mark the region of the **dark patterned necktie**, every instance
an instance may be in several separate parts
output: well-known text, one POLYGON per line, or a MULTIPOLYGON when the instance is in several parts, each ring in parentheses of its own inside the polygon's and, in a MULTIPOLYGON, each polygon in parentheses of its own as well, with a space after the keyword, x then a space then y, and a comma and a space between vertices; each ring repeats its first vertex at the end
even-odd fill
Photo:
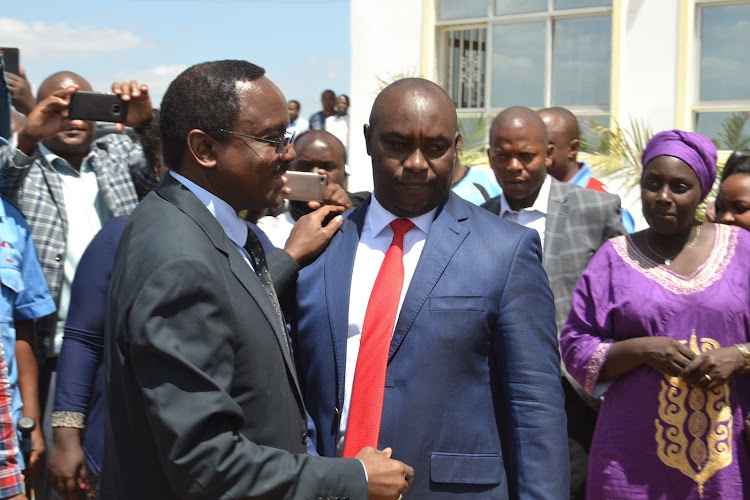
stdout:
POLYGON ((251 257, 255 271, 263 286, 269 296, 286 337, 286 330, 285 323, 278 299, 268 267, 265 256, 265 252, 259 239, 255 233, 248 227, 248 234, 244 247, 251 257))

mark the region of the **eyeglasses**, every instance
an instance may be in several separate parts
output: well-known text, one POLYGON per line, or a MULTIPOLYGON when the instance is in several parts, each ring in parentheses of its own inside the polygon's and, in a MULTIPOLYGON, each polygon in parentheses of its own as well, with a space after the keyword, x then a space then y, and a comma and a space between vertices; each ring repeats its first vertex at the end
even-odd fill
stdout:
POLYGON ((296 132, 286 132, 283 138, 276 140, 258 137, 247 134, 222 129, 218 129, 219 132, 246 137, 259 141, 276 145, 275 153, 278 155, 285 153, 289 145, 292 144, 296 136, 296 132))

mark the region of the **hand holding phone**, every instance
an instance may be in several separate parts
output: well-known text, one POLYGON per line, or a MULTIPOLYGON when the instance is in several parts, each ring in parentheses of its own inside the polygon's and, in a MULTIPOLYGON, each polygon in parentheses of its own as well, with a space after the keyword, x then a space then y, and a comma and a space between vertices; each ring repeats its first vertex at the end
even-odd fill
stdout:
POLYGON ((127 116, 128 108, 128 103, 122 100, 121 96, 110 93, 102 93, 78 90, 71 95, 68 110, 68 117, 71 119, 79 119, 93 121, 124 123, 127 116))
POLYGON ((282 196, 287 199, 297 201, 322 201, 324 198, 324 193, 327 182, 327 176, 324 174, 310 172, 288 171, 284 174, 287 180, 284 186, 290 189, 290 193, 283 193, 282 196))

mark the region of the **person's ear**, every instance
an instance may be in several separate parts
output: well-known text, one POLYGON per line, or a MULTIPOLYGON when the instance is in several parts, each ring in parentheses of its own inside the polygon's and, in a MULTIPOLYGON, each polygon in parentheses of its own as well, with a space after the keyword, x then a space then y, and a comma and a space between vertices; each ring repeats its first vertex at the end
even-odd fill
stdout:
POLYGON ((365 124, 363 128, 364 135, 366 146, 367 155, 372 156, 370 142, 372 131, 371 133, 371 128, 369 124, 365 124))
POLYGON ((569 142, 569 147, 568 158, 572 160, 575 160, 579 151, 580 146, 580 142, 578 139, 574 139, 569 142))
POLYGON ((551 143, 547 145, 545 161, 545 166, 548 170, 553 164, 553 158, 555 147, 555 146, 551 143))
POLYGON ((204 131, 199 129, 193 129, 188 134, 187 141, 189 150, 195 162, 205 168, 212 168, 216 167, 217 163, 218 144, 215 139, 204 131))
POLYGON ((455 146, 458 151, 462 150, 464 146, 462 134, 460 132, 456 132, 455 142, 455 146))

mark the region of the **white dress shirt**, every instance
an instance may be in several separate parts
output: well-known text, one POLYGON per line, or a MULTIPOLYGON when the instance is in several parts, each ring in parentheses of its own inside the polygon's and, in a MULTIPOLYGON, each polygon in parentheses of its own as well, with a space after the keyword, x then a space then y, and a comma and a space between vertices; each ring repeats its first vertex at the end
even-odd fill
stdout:
POLYGON ((295 121, 290 123, 286 130, 287 133, 294 133, 298 135, 309 130, 309 122, 305 119, 299 116, 295 121))
MULTIPOLYGON (((342 456, 343 452, 353 383, 363 324, 367 307, 371 293, 384 258, 393 238, 393 232, 389 224, 398 217, 387 211, 373 196, 365 217, 362 233, 357 247, 352 274, 350 293, 344 400, 339 430, 339 440, 337 444, 337 455, 342 456)), ((397 318, 421 254, 437 209, 410 219, 416 225, 405 234, 403 245, 404 280, 397 312, 397 318)))
POLYGON ((348 145, 350 117, 348 114, 341 116, 336 114, 326 118, 325 123, 325 130, 331 133, 341 141, 346 151, 348 152, 348 145))
POLYGON ((69 309, 72 285, 80 259, 91 241, 101 228, 103 223, 111 218, 112 214, 99 190, 97 177, 89 162, 93 154, 89 154, 81 163, 80 171, 76 171, 68 162, 51 151, 40 142, 38 146, 39 152, 52 167, 57 175, 61 185, 67 222, 65 251, 63 264, 63 277, 58 308, 56 329, 53 341, 54 353, 60 353, 64 334, 64 327, 69 309))
POLYGON ((277 248, 284 248, 294 226, 296 222, 292 215, 290 210, 276 216, 267 215, 262 217, 258 220, 257 225, 268 237, 272 244, 277 248))
POLYGON ((510 208, 504 193, 501 196, 501 207, 499 216, 505 219, 519 224, 537 231, 541 241, 542 249, 544 249, 546 217, 548 209, 548 204, 551 182, 551 177, 547 175, 535 200, 531 207, 524 208, 516 212, 510 208))

